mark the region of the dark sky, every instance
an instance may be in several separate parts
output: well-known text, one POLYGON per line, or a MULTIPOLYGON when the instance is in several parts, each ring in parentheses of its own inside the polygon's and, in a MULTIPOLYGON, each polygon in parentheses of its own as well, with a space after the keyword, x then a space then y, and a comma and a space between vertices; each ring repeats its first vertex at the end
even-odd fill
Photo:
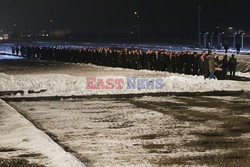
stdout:
POLYGON ((133 13, 134 11, 138 11, 141 17, 141 25, 146 29, 166 29, 173 31, 183 29, 192 30, 197 29, 198 11, 198 5, 201 5, 202 9, 202 27, 203 31, 207 31, 205 29, 213 28, 217 26, 223 27, 234 26, 245 29, 250 29, 250 15, 249 8, 250 2, 246 0, 166 0, 0 0, 1 4, 0 15, 0 28, 8 28, 16 24, 18 28, 27 29, 42 29, 50 26, 49 20, 53 19, 55 25, 63 27, 70 27, 77 30, 86 30, 98 29, 99 27, 106 28, 114 28, 123 29, 131 27, 137 23, 136 18, 133 13))

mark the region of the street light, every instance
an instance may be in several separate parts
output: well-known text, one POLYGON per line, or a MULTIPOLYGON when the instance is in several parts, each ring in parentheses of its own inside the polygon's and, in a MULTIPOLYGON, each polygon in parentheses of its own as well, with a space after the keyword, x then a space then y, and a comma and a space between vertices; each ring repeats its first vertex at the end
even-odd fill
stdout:
POLYGON ((138 41, 140 44, 141 38, 141 28, 140 17, 138 13, 138 11, 137 13, 135 10, 134 15, 136 15, 138 22, 138 41))
POLYGON ((13 31, 15 31, 16 33, 17 29, 17 24, 15 22, 13 25, 13 31))
POLYGON ((50 19, 49 23, 50 21, 50 37, 52 37, 54 35, 55 31, 54 20, 52 19, 50 19))
POLYGON ((241 48, 244 49, 244 45, 243 47, 244 43, 244 37, 245 33, 242 33, 241 38, 241 48))
POLYGON ((224 33, 224 32, 220 33, 218 35, 218 47, 220 50, 221 46, 220 43, 221 37, 224 33))
POLYGON ((204 48, 206 48, 207 44, 207 36, 209 33, 210 32, 206 32, 204 35, 204 48))
POLYGON ((235 49, 236 45, 236 38, 237 32, 235 32, 233 38, 233 46, 235 49))
POLYGON ((213 37, 214 33, 212 33, 211 36, 211 49, 213 45, 213 37))

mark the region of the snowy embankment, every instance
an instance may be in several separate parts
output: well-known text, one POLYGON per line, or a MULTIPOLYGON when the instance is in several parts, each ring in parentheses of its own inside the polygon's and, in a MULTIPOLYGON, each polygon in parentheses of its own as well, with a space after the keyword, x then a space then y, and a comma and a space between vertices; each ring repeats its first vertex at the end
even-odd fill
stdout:
MULTIPOLYGON (((29 89, 30 90, 38 91, 42 90, 46 90, 45 92, 39 93, 39 96, 61 96, 82 95, 105 94, 127 94, 140 93, 163 92, 195 92, 218 91, 237 91, 239 90, 250 91, 250 82, 230 81, 222 81, 205 79, 201 76, 194 76, 175 74, 165 73, 163 78, 163 72, 158 72, 142 70, 140 71, 131 70, 131 74, 134 72, 135 76, 141 76, 136 79, 131 78, 127 78, 124 76, 96 76, 90 80, 85 77, 74 76, 65 74, 54 74, 32 75, 8 75, 0 72, 0 91, 11 91, 24 90, 24 96, 38 96, 38 94, 28 94, 29 89), (146 76, 150 76, 150 78, 146 78, 146 76), (160 81, 157 83, 156 81, 160 81)), ((250 77, 248 73, 245 74, 241 73, 240 76, 250 77)), ((21 96, 19 93, 15 96, 21 96)))
POLYGON ((40 155, 40 156, 33 159, 30 156, 29 160, 33 163, 38 163, 42 165, 45 165, 49 167, 84 167, 85 165, 72 155, 73 154, 68 153, 61 147, 57 144, 48 136, 43 132, 39 130, 31 123, 21 115, 14 109, 4 102, 5 101, 0 100, 0 109, 1 107, 0 113, 2 117, 0 120, 1 125, 0 130, 1 131, 0 136, 1 141, 0 144, 0 148, 13 148, 17 150, 17 151, 10 153, 2 153, 0 157, 8 158, 6 159, 20 156, 29 153, 29 154, 40 155))

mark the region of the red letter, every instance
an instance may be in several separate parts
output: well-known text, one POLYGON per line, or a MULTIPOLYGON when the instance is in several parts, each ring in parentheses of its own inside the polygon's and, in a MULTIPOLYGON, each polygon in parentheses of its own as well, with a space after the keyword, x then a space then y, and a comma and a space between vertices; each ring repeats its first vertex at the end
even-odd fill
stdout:
POLYGON ((115 79, 115 84, 117 84, 119 85, 115 88, 118 89, 123 89, 123 86, 120 84, 124 84, 124 80, 122 79, 115 79))
POLYGON ((93 83, 96 82, 96 78, 94 77, 89 77, 85 79, 87 80, 87 85, 86 89, 96 89, 96 85, 93 83))
POLYGON ((107 79, 106 84, 107 84, 106 89, 114 89, 114 85, 115 87, 114 83, 114 79, 107 79))
POLYGON ((97 89, 106 89, 106 87, 105 87, 103 79, 97 79, 98 83, 97 84, 97 89))

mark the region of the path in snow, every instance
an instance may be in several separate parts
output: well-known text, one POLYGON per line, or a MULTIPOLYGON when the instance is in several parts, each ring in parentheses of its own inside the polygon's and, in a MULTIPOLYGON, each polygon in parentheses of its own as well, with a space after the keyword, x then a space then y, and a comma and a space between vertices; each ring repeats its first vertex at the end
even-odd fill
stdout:
MULTIPOLYGON (((27 160, 31 163, 33 163, 50 167, 84 167, 84 165, 70 153, 68 153, 65 151, 48 136, 43 132, 39 130, 31 123, 14 109, 4 102, 5 101, 0 100, 0 162, 0 166, 9 166, 4 163, 8 164, 15 159, 20 159, 19 163, 23 161, 27 163, 26 160, 27 160), (8 159, 5 161, 1 159, 8 159)), ((21 165, 20 163, 16 165, 21 165)))
POLYGON ((37 101, 10 102, 10 104, 29 117, 31 121, 38 125, 43 129, 56 136, 60 143, 64 144, 74 151, 83 162, 91 166, 138 166, 184 165, 199 166, 203 165, 216 166, 224 165, 225 166, 247 166, 250 161, 250 150, 249 146, 250 140, 250 112, 249 114, 250 102, 249 97, 202 97, 141 97, 129 99, 123 98, 88 98, 71 100, 51 101, 37 101))

